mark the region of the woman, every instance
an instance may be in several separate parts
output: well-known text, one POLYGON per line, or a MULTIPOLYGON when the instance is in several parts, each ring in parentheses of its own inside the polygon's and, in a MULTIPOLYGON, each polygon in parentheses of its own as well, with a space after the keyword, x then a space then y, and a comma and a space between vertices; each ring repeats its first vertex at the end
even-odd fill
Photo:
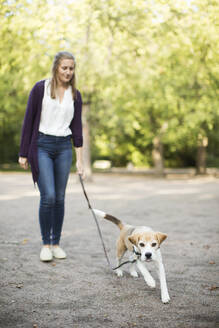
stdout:
POLYGON ((55 55, 52 70, 52 75, 51 79, 44 80, 37 82, 31 91, 28 101, 27 107, 22 130, 19 158, 19 163, 22 168, 27 169, 30 162, 33 177, 33 181, 37 183, 40 191, 39 221, 43 244, 40 254, 40 261, 51 261, 53 257, 61 259, 66 258, 66 253, 59 246, 64 215, 64 207, 65 191, 72 161, 72 148, 71 137, 76 151, 76 165, 78 174, 83 174, 82 149, 83 144, 81 115, 82 107, 82 101, 80 93, 76 88, 75 83, 75 60, 73 54, 66 52, 60 52, 55 55))

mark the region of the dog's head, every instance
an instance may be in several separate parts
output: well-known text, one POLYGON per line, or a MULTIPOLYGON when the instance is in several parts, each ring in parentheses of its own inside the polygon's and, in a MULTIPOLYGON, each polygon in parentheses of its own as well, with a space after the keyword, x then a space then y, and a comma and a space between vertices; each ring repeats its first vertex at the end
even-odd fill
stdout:
POLYGON ((157 256, 157 252, 156 252, 160 247, 161 243, 167 238, 167 235, 163 233, 159 232, 143 232, 141 233, 137 233, 130 236, 128 238, 135 248, 137 252, 141 253, 141 261, 145 261, 149 262, 152 260, 156 260, 157 256))

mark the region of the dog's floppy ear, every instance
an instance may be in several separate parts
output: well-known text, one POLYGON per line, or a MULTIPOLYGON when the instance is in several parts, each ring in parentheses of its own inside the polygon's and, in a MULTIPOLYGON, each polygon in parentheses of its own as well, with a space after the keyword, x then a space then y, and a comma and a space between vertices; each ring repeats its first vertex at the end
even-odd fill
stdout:
POLYGON ((167 238, 167 234, 159 232, 157 232, 156 231, 155 236, 158 241, 159 245, 167 238))
POLYGON ((129 236, 128 239, 131 243, 137 246, 137 244, 139 240, 139 234, 136 234, 129 236))

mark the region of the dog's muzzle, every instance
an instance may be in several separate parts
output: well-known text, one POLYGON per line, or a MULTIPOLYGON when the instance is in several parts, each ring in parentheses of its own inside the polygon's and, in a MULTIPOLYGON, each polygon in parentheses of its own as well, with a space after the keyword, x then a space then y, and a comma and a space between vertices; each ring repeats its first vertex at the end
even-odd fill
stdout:
POLYGON ((145 256, 147 260, 151 259, 152 255, 152 253, 148 252, 144 254, 146 255, 145 256))
POLYGON ((150 252, 146 252, 145 254, 145 258, 146 262, 150 262, 152 259, 152 253, 150 252))

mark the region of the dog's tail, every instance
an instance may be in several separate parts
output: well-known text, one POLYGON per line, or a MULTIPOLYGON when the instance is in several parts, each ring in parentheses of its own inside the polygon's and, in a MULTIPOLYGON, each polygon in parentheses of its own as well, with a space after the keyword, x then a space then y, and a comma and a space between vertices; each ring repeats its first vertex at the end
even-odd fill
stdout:
POLYGON ((103 218, 112 222, 118 226, 120 230, 122 229, 124 225, 123 224, 120 220, 110 215, 105 213, 105 212, 95 209, 93 209, 94 213, 98 216, 103 218))

